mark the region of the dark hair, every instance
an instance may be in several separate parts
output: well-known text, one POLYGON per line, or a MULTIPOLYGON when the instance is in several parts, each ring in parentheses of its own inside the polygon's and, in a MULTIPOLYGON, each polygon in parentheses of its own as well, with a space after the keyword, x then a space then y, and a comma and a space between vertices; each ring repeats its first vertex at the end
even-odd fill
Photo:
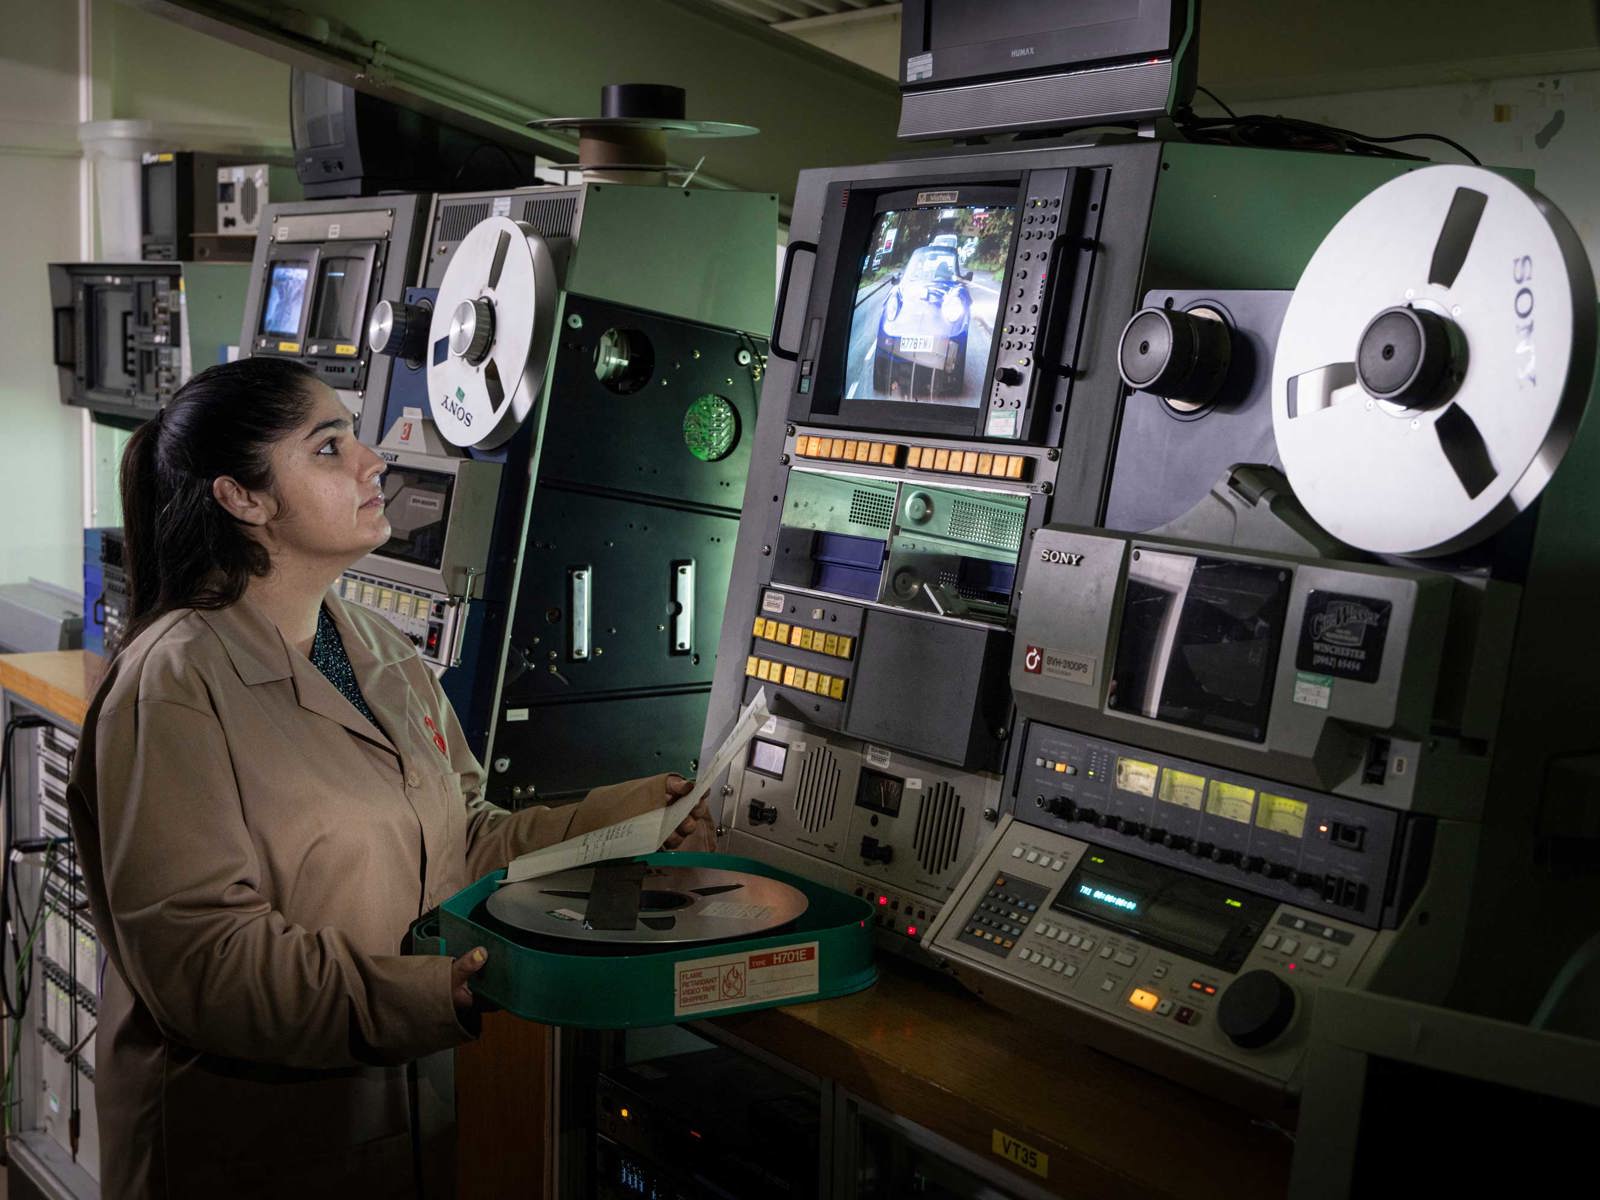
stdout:
POLYGON ((312 408, 314 373, 297 363, 260 356, 213 366, 194 376, 178 390, 161 413, 135 431, 122 456, 120 486, 124 523, 124 558, 130 610, 124 645, 160 616, 179 608, 219 609, 239 600, 251 577, 265 575, 271 567, 267 552, 213 497, 213 481, 227 475, 249 490, 267 490, 272 486, 269 447, 303 422, 312 408))

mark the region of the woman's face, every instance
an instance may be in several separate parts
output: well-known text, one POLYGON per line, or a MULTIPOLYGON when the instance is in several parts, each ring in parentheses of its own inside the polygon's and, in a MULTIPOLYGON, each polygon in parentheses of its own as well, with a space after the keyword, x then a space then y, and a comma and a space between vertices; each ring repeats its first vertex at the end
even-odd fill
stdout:
POLYGON ((391 530, 385 513, 380 481, 386 462, 372 449, 356 441, 351 413, 331 389, 320 382, 313 384, 314 400, 302 424, 272 447, 270 458, 277 509, 263 530, 274 559, 292 556, 310 565, 346 567, 388 540, 391 530))

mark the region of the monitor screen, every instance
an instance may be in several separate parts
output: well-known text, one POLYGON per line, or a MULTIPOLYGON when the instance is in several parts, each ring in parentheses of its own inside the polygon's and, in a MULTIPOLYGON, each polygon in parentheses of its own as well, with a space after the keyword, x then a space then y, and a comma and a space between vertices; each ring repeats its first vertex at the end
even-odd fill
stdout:
POLYGON ((285 261, 272 262, 269 276, 267 296, 260 328, 263 334, 295 337, 299 333, 310 267, 304 261, 285 261))
POLYGON ((1140 548, 1130 561, 1109 702, 1112 709, 1258 742, 1265 738, 1292 574, 1286 567, 1172 553, 1140 548))
POLYGON ((431 569, 441 568, 451 500, 455 479, 453 475, 391 464, 383 476, 382 484, 385 502, 385 513, 391 525, 391 538, 375 553, 431 569))
POLYGON ((844 373, 844 399, 852 401, 876 400, 975 408, 981 404, 1016 212, 1010 205, 963 206, 893 209, 876 215, 862 260, 851 315, 844 373))
POLYGON ((358 344, 362 321, 361 307, 365 288, 368 259, 362 256, 324 257, 321 264, 312 323, 307 335, 309 340, 358 344))
POLYGON ((148 163, 143 166, 143 232, 150 237, 168 239, 176 234, 177 166, 173 161, 148 163))

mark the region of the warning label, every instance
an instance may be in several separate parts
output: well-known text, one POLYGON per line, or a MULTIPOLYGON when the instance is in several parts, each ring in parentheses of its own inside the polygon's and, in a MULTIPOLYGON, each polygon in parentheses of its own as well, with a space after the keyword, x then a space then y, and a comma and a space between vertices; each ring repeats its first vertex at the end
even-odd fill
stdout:
POLYGON ((676 965, 675 1016, 680 1017, 725 1008, 764 1003, 815 994, 819 985, 819 943, 809 942, 783 948, 686 960, 676 965))

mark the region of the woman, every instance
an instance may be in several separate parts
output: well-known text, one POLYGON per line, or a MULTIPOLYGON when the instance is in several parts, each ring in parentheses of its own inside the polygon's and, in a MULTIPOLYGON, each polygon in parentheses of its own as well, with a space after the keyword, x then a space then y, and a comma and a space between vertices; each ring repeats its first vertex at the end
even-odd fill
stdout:
MULTIPOLYGON (((70 789, 74 842, 108 960, 95 1050, 103 1184, 106 1197, 414 1196, 414 1166, 405 1062, 467 1041, 476 1023, 468 981, 486 960, 481 947, 457 960, 401 953, 410 922, 467 884, 523 852, 661 806, 690 787, 673 775, 599 789, 575 806, 508 813, 478 799, 482 773, 435 678, 403 635, 330 591, 342 571, 390 537, 379 483, 384 460, 354 439, 350 414, 332 391, 297 365, 257 357, 200 373, 128 442, 121 481, 132 614, 129 636, 89 710, 70 789)), ((665 844, 710 848, 710 817, 702 805, 665 844)))

